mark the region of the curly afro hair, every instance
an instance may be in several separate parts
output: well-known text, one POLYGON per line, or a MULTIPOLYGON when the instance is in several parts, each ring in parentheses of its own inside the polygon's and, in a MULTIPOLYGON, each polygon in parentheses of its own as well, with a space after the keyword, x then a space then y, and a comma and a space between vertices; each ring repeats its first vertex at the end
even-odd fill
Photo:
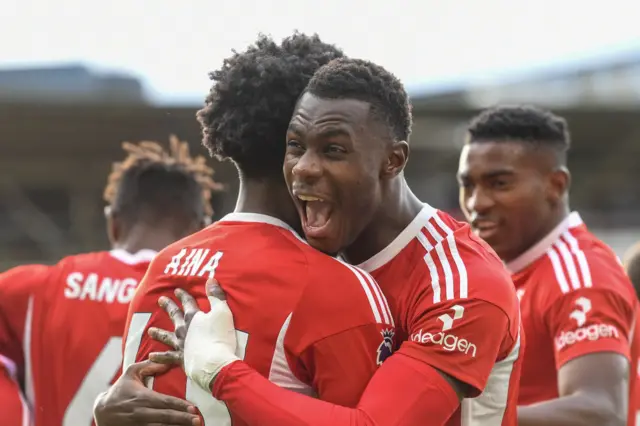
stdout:
POLYGON ((371 112, 384 121, 389 128, 392 137, 396 140, 403 140, 408 142, 411 130, 412 120, 409 98, 403 85, 399 79, 384 68, 369 61, 359 59, 341 58, 335 60, 324 66, 314 75, 305 91, 317 97, 331 99, 357 99, 371 104, 371 112))
POLYGON ((492 141, 493 142, 524 142, 536 147, 547 147, 551 148, 560 154, 564 154, 570 149, 570 136, 567 123, 565 119, 550 112, 531 105, 518 105, 514 106, 498 106, 486 109, 472 119, 467 127, 467 143, 492 141))
POLYGON ((257 41, 241 53, 235 51, 231 57, 224 60, 222 68, 209 74, 214 84, 205 101, 205 107, 196 113, 203 132, 203 143, 214 156, 220 160, 231 159, 245 177, 253 178, 275 177, 281 178, 283 161, 285 153, 285 135, 297 100, 316 70, 332 60, 343 56, 343 52, 335 46, 322 42, 317 35, 308 36, 297 32, 278 44, 268 36, 260 35, 257 41))

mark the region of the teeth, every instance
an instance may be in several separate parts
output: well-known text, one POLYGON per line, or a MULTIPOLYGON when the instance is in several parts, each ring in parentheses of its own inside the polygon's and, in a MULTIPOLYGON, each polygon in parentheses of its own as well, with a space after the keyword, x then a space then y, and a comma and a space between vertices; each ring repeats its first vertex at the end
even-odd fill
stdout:
POLYGON ((303 201, 324 201, 321 199, 316 197, 303 195, 298 195, 298 198, 303 201))

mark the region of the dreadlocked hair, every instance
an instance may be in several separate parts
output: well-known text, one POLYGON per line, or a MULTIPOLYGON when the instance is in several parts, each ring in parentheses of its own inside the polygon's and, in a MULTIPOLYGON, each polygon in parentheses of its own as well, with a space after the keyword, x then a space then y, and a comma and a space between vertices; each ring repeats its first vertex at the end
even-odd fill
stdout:
POLYGON ((137 143, 123 142, 122 147, 128 155, 123 161, 114 163, 105 188, 103 197, 113 211, 133 222, 138 220, 161 221, 169 217, 190 220, 205 220, 213 214, 211 203, 212 192, 223 190, 223 186, 213 180, 214 170, 206 164, 206 160, 203 156, 191 157, 188 144, 172 134, 169 138, 169 151, 165 150, 158 142, 144 141, 137 143))

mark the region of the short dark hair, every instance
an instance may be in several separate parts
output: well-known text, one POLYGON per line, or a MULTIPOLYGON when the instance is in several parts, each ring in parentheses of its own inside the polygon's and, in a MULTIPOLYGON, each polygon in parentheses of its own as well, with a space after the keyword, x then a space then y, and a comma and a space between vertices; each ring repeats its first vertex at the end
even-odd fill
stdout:
POLYGON ((341 58, 333 61, 319 69, 312 78, 305 91, 317 97, 331 99, 355 99, 369 103, 373 112, 388 125, 392 137, 398 140, 408 141, 410 136, 412 121, 411 108, 406 90, 400 80, 393 74, 382 67, 369 61, 360 59, 341 58))
POLYGON ((254 178, 271 177, 281 178, 286 145, 285 141, 287 129, 298 98, 316 70, 333 59, 344 56, 342 50, 333 45, 322 42, 318 35, 309 36, 296 32, 278 45, 268 36, 260 35, 257 41, 241 53, 234 51, 233 55, 225 60, 221 69, 210 73, 210 78, 214 83, 205 101, 205 107, 196 113, 203 132, 203 143, 214 157, 232 160, 245 176, 254 178))
POLYGON ((188 143, 181 141, 173 134, 170 138, 170 150, 166 151, 158 142, 146 141, 135 144, 124 142, 122 147, 128 154, 124 161, 113 163, 113 168, 104 191, 104 198, 112 210, 128 223, 133 224, 141 220, 153 223, 161 223, 168 219, 187 223, 192 220, 202 221, 213 214, 210 201, 212 191, 220 191, 223 187, 212 179, 213 170, 206 165, 206 159, 202 156, 190 157, 188 143))
POLYGON ((497 106, 483 110, 480 114, 471 119, 467 129, 467 142, 484 142, 491 141, 495 142, 520 141, 530 143, 536 146, 544 146, 551 147, 559 153, 564 155, 570 147, 570 136, 567 123, 565 119, 546 110, 530 105, 522 105, 510 106, 497 106))

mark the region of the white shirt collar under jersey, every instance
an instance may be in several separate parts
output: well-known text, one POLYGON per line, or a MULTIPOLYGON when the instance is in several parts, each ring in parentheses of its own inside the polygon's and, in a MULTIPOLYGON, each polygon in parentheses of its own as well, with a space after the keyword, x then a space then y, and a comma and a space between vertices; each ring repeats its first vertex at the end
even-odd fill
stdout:
POLYGON ((137 252, 133 254, 123 249, 114 249, 110 251, 110 255, 123 263, 130 265, 134 265, 140 263, 151 262, 155 257, 157 253, 156 251, 149 249, 142 249, 137 252))
POLYGON ((283 221, 275 217, 258 213, 240 212, 232 212, 220 219, 219 222, 230 221, 237 222, 241 222, 264 223, 283 228, 294 234, 297 238, 306 243, 293 228, 283 221))
POLYGON ((513 274, 521 271, 546 253, 549 248, 558 240, 563 233, 572 228, 578 227, 584 223, 577 212, 572 212, 558 225, 553 230, 537 243, 517 258, 506 264, 508 271, 513 274))
POLYGON ((371 272, 381 267, 390 261, 408 245, 416 236, 429 220, 432 217, 437 214, 437 209, 425 203, 422 209, 405 229, 386 247, 366 261, 356 266, 368 272, 371 272))

